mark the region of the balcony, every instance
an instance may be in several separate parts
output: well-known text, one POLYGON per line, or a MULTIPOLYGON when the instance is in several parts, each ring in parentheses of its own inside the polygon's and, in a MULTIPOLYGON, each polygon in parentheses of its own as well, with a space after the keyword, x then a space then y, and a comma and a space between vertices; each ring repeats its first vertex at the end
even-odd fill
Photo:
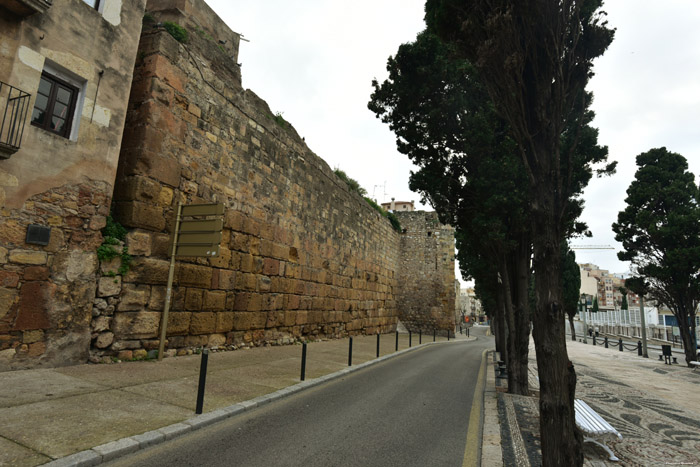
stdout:
POLYGON ((52 0, 0 0, 0 6, 16 14, 21 18, 37 13, 43 13, 52 5, 52 0))
POLYGON ((6 159, 19 150, 22 137, 29 110, 30 99, 31 95, 21 90, 0 81, 0 124, 0 159, 6 159))

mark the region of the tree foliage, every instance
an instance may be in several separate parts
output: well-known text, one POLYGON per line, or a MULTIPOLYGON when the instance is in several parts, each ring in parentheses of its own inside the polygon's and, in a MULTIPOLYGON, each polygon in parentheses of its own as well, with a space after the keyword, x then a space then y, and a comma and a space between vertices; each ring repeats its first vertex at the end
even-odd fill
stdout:
POLYGON ((574 251, 570 249, 568 243, 562 242, 562 300, 564 311, 568 317, 570 325, 572 340, 576 340, 575 330, 574 328, 573 319, 577 312, 580 297, 579 295, 581 283, 580 269, 576 261, 576 256, 574 251))
POLYGON ((455 51, 475 64, 499 114, 509 123, 511 135, 517 143, 531 189, 530 208, 533 238, 537 305, 533 318, 540 385, 540 428, 543 466, 582 465, 582 438, 575 425, 573 405, 576 377, 567 355, 563 327, 561 288, 561 245, 570 227, 569 211, 576 193, 575 172, 589 164, 595 155, 590 153, 581 160, 574 157, 586 116, 587 98, 584 89, 592 73, 592 61, 604 52, 612 40, 614 32, 606 27, 600 8, 603 0, 426 0, 426 20, 430 30, 454 46, 455 51), (562 146, 562 138, 569 127, 573 129, 570 147, 562 146))
POLYGON ((700 191, 695 182, 695 176, 688 171, 686 158, 663 147, 641 153, 636 160, 638 169, 627 191, 626 208, 618 214, 618 221, 612 225, 617 239, 624 247, 618 254, 619 259, 632 262, 636 270, 637 279, 627 282, 628 286, 646 290, 647 294, 658 303, 667 306, 676 316, 686 352, 686 361, 695 360, 695 316, 700 296, 700 191))

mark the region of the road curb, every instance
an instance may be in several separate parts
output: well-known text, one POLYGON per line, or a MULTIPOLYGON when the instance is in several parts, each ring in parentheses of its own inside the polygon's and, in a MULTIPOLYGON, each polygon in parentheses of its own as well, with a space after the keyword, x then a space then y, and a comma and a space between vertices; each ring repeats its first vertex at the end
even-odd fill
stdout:
POLYGON ((90 467, 98 465, 178 437, 185 434, 227 419, 246 411, 286 397, 299 392, 339 378, 348 374, 422 348, 432 345, 478 340, 474 337, 465 339, 455 339, 451 341, 429 342, 394 352, 314 379, 303 381, 271 393, 196 416, 183 421, 154 430, 107 443, 43 464, 48 467, 90 467))

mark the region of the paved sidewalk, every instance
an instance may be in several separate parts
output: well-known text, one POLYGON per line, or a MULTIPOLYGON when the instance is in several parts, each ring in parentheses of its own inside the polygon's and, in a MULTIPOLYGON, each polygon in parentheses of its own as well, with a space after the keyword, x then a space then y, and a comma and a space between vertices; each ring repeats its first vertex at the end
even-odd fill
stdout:
MULTIPOLYGON (((700 373, 682 365, 667 365, 653 358, 645 359, 632 352, 569 341, 567 347, 570 358, 575 366, 578 378, 576 397, 585 401, 623 435, 623 439, 607 443, 620 459, 620 463, 610 462, 604 450, 589 442, 584 445, 585 465, 592 466, 617 465, 632 466, 676 465, 700 465, 700 373)), ((536 397, 517 396, 504 393, 506 383, 502 380, 494 379, 498 402, 491 405, 491 417, 496 404, 501 438, 498 442, 502 448, 503 462, 507 465, 528 466, 541 464, 539 437, 538 402, 536 397)), ((535 393, 538 389, 534 344, 530 344, 530 384, 535 393)))
MULTIPOLYGON (((31 466, 43 464, 59 458, 57 465, 78 465, 78 461, 85 461, 84 465, 92 465, 200 427, 239 412, 324 381, 329 377, 341 376, 347 372, 349 339, 309 342, 307 351, 306 382, 300 383, 301 345, 262 347, 209 354, 204 414, 195 418, 195 410, 201 355, 165 359, 161 362, 147 361, 95 365, 91 364, 51 369, 23 370, 0 373, 0 465, 31 466)), ((356 336, 353 341, 353 368, 376 361, 376 336, 356 336)), ((389 358, 395 354, 395 334, 383 334, 380 340, 380 356, 389 358)), ((400 334, 399 351, 408 350, 409 334, 400 334)), ((419 335, 412 334, 412 348, 419 346, 419 335)), ((433 335, 423 335, 422 344, 433 342, 433 335)), ((446 337, 437 337, 438 342, 446 341, 446 337)), ((457 334, 457 339, 468 339, 463 335, 457 334)))

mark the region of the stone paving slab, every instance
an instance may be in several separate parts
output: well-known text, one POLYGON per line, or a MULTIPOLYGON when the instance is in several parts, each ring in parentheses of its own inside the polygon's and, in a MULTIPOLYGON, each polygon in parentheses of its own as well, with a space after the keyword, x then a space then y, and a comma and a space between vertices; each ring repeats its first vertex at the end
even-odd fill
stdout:
MULTIPOLYGON (((308 348, 307 381, 299 382, 301 345, 293 345, 210 353, 203 417, 193 415, 201 355, 165 359, 161 362, 148 361, 98 365, 85 365, 47 370, 26 370, 2 373, 3 383, 0 389, 0 456, 0 465, 33 466, 55 459, 50 465, 96 465, 110 458, 176 437, 222 418, 228 417, 337 377, 408 351, 408 335, 400 335, 400 352, 394 353, 395 338, 393 334, 384 334, 381 339, 381 359, 376 359, 376 336, 359 336, 354 339, 352 368, 347 368, 348 339, 309 343, 308 348)), ((412 351, 418 346, 418 338, 414 335, 412 351)), ((433 342, 431 337, 423 340, 424 344, 433 342)))
MULTIPOLYGON (((578 380, 576 397, 584 400, 623 435, 623 440, 609 441, 608 445, 620 459, 619 463, 610 462, 604 449, 590 443, 584 443, 585 466, 621 465, 625 466, 678 465, 700 465, 700 374, 682 365, 667 365, 652 359, 644 359, 631 352, 626 352, 574 342, 568 342, 568 353, 576 369, 578 380)), ((539 437, 538 402, 536 397, 510 395, 500 392, 497 409, 501 427, 503 460, 506 465, 528 466, 541 464, 539 437)), ((531 375, 536 375, 534 346, 530 347, 531 375)), ((532 390, 538 391, 537 379, 530 378, 532 390)), ((503 380, 496 380, 494 386, 504 385, 503 380)))

